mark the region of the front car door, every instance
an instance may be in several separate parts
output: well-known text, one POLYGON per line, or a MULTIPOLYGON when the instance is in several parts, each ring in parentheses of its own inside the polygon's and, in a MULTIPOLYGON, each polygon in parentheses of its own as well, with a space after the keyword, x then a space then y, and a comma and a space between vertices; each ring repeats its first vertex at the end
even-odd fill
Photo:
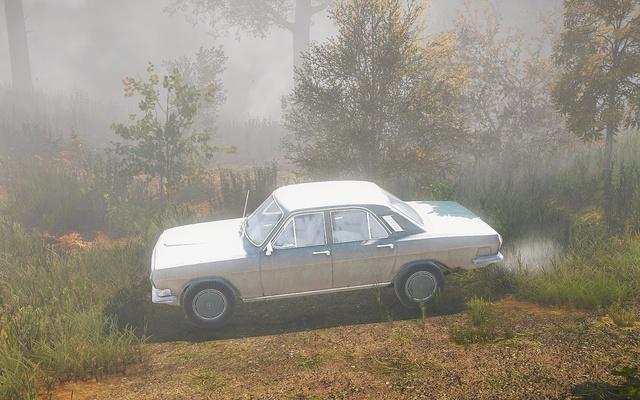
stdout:
POLYGON ((332 262, 330 248, 327 242, 324 211, 293 215, 284 225, 283 229, 277 234, 272 242, 273 251, 269 256, 262 252, 261 259, 261 274, 264 296, 304 292, 317 290, 328 289, 332 288, 332 262))
POLYGON ((354 209, 332 210, 330 214, 332 241, 331 249, 333 262, 333 287, 337 288, 353 286, 387 283, 391 281, 391 274, 394 268, 396 253, 396 249, 387 229, 372 213, 365 209, 355 208, 354 209))

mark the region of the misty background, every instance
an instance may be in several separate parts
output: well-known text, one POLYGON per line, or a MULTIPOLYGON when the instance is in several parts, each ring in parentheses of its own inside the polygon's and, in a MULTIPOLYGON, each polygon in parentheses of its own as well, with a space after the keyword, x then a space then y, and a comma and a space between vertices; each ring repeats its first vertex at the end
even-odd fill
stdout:
MULTIPOLYGON (((34 88, 46 94, 74 98, 81 102, 88 100, 108 107, 113 117, 126 115, 126 110, 136 105, 123 96, 120 81, 126 76, 139 77, 144 75, 146 64, 150 61, 157 65, 183 57, 192 57, 200 48, 221 45, 227 58, 222 80, 226 94, 226 101, 219 109, 220 123, 256 118, 279 121, 281 110, 281 99, 292 89, 292 34, 275 26, 265 37, 256 37, 237 28, 221 29, 214 34, 208 24, 194 23, 193 18, 182 12, 169 13, 173 1, 141 0, 132 1, 122 0, 105 1, 91 0, 24 0, 23 4, 34 88)), ((531 36, 539 36, 545 30, 540 18, 560 17, 561 0, 498 0, 493 3, 501 17, 504 30, 519 30, 531 36)), ((465 0, 435 0, 430 3, 427 18, 427 31, 433 33, 450 29, 456 12, 464 7, 465 0)), ((313 16, 311 30, 311 41, 321 42, 336 32, 325 10, 313 16)), ((11 80, 7 32, 4 28, 0 30, 0 83, 10 86, 11 80)), ((4 4, 0 4, 0 21, 5 22, 4 4)), ((110 135, 109 124, 105 124, 103 134, 110 135)))

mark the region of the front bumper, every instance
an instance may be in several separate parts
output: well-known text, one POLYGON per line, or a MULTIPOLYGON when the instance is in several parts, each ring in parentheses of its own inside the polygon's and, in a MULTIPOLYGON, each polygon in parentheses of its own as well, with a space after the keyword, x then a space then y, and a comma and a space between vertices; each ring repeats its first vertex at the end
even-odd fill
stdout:
POLYGON ((152 286, 152 302, 158 304, 164 304, 177 305, 179 304, 177 298, 178 297, 174 295, 168 296, 159 296, 159 290, 152 286))
POLYGON ((474 259, 472 261, 475 266, 483 266, 503 261, 504 260, 504 256, 499 252, 498 251, 495 255, 483 256, 477 257, 474 259))

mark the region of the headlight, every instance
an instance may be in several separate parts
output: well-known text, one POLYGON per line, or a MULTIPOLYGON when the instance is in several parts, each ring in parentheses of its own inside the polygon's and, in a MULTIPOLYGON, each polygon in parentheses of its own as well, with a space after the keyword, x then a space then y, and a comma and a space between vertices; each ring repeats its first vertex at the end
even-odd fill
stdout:
POLYGON ((498 233, 499 244, 498 249, 499 251, 503 243, 503 239, 501 235, 499 234, 498 233))
POLYGON ((157 295, 160 297, 164 297, 171 296, 172 294, 171 289, 158 289, 157 291, 157 295))

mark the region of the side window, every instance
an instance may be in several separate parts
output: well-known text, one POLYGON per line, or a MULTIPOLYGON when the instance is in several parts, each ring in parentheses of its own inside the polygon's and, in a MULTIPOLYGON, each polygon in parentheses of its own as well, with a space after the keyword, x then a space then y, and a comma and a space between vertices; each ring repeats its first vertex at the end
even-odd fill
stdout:
POLYGON ((381 223, 374 217, 368 213, 367 214, 369 221, 370 233, 371 239, 380 239, 387 238, 388 236, 387 230, 383 227, 381 223))
POLYGON ((331 213, 333 239, 334 243, 343 243, 385 238, 388 236, 386 231, 382 225, 369 213, 363 210, 347 210, 343 211, 335 211, 331 213))
POLYGON ((324 221, 324 213, 313 213, 300 215, 293 217, 287 224, 273 244, 275 248, 286 248, 316 246, 326 244, 324 221))
POLYGON ((286 248, 295 247, 294 223, 292 218, 287 224, 283 231, 280 234, 278 238, 274 241, 273 246, 276 248, 286 248))

